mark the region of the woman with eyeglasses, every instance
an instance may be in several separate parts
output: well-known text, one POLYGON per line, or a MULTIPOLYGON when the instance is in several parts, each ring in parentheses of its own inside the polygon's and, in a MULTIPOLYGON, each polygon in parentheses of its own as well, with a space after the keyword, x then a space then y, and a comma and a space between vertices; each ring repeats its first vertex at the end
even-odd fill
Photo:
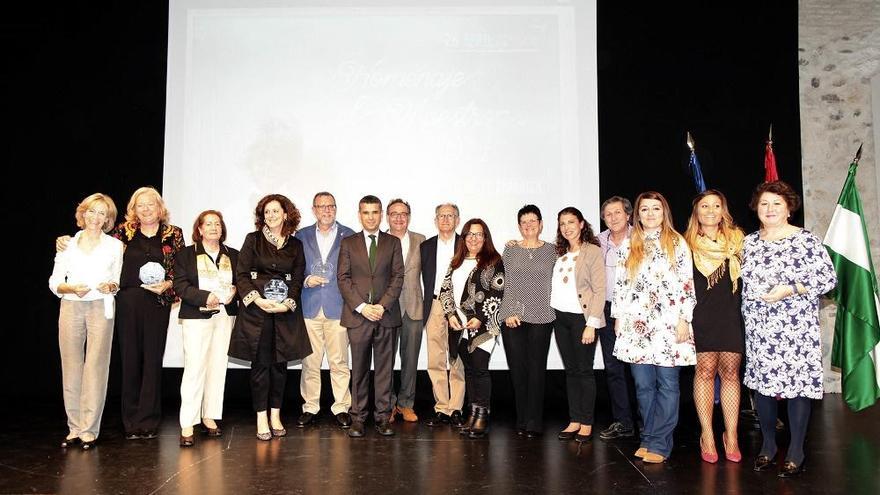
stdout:
POLYGON ((555 245, 542 241, 539 237, 543 227, 541 212, 537 206, 529 204, 521 208, 517 215, 522 240, 506 247, 503 256, 506 278, 505 290, 499 317, 504 319, 506 325, 502 330, 502 339, 514 388, 517 422, 517 434, 532 438, 542 436, 543 427, 544 390, 547 360, 555 314, 550 302, 553 269, 557 256, 555 245))
POLYGON ((488 226, 480 219, 472 219, 465 223, 462 232, 465 242, 459 244, 441 287, 440 299, 446 317, 452 330, 449 334, 449 346, 451 359, 455 360, 459 355, 464 366, 467 395, 471 402, 470 415, 460 433, 474 439, 485 437, 488 429, 491 391, 491 378, 489 372, 489 362, 501 328, 501 321, 498 316, 504 289, 505 277, 502 259, 495 249, 488 226))

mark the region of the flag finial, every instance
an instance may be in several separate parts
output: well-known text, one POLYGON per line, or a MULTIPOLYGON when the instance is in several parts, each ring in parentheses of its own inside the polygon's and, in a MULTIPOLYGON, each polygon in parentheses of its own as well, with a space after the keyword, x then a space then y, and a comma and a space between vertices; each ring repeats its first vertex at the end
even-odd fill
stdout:
POLYGON ((853 163, 859 164, 858 163, 860 160, 862 153, 862 148, 863 144, 860 144, 860 145, 853 160, 853 163))
POLYGON ((686 141, 688 146, 692 152, 695 150, 695 143, 689 131, 687 133, 686 141))
POLYGON ((772 145, 773 139, 773 126, 771 122, 769 129, 768 138, 768 143, 771 143, 772 145))

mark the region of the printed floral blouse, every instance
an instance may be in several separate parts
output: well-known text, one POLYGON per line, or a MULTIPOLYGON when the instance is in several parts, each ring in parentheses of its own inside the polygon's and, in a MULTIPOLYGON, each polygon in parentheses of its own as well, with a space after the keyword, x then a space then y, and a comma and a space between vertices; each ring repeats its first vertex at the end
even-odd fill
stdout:
MULTIPOLYGON (((161 236, 161 241, 163 257, 162 265, 165 270, 165 276, 166 280, 173 280, 174 272, 174 262, 176 254, 180 251, 185 248, 185 244, 182 231, 179 227, 162 223, 159 227, 158 231, 161 236)), ((140 228, 139 222, 126 222, 120 224, 110 232, 110 235, 120 240, 127 246, 140 228)), ((162 305, 168 305, 176 302, 178 298, 172 286, 157 297, 162 305)))
POLYGON ((630 251, 630 239, 625 240, 620 247, 615 273, 615 285, 611 311, 612 317, 618 320, 620 326, 613 354, 620 360, 635 364, 648 364, 667 367, 695 365, 696 357, 692 329, 686 342, 678 343, 676 337, 676 327, 680 318, 690 322, 696 302, 691 254, 686 242, 679 236, 675 241, 674 260, 670 260, 659 244, 659 231, 645 234, 645 257, 633 281, 629 280, 625 264, 630 251))

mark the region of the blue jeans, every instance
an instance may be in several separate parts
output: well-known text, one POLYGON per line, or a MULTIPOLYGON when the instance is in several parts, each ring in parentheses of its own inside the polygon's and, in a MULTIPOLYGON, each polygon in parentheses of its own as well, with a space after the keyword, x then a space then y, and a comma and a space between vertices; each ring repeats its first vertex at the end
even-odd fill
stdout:
POLYGON ((650 452, 659 454, 665 457, 670 456, 673 444, 673 432, 677 424, 679 407, 679 367, 666 367, 644 364, 632 364, 631 369, 636 387, 636 393, 639 409, 644 425, 642 429, 640 446, 645 448, 650 452))

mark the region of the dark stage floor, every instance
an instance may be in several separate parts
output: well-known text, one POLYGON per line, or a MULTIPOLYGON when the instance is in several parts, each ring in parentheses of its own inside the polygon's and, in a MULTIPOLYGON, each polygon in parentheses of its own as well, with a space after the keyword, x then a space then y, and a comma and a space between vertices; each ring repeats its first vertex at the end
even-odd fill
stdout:
MULTIPOLYGON (((844 408, 839 395, 831 395, 815 405, 807 446, 807 470, 799 479, 778 480, 774 472, 754 473, 750 467, 760 445, 760 433, 741 427, 742 463, 704 464, 699 458, 698 431, 692 415, 686 414, 676 433, 676 447, 670 459, 662 465, 647 465, 631 456, 637 446, 637 440, 606 442, 597 439, 585 445, 559 442, 554 435, 566 420, 561 412, 548 412, 547 431, 543 438, 529 440, 515 435, 510 415, 496 414, 488 440, 465 440, 448 428, 431 429, 423 424, 395 423, 396 437, 382 438, 369 427, 365 438, 354 440, 333 425, 329 415, 322 416, 318 425, 304 429, 290 428, 288 437, 267 442, 256 441, 251 413, 242 404, 227 410, 222 439, 198 438, 194 448, 180 449, 175 411, 170 406, 158 440, 124 441, 118 428, 119 419, 112 402, 105 415, 105 429, 94 450, 60 449, 58 443, 65 433, 63 414, 57 407, 23 411, 18 416, 7 409, 0 441, 0 493, 115 493, 138 494, 194 493, 207 494, 294 493, 346 494, 351 493, 438 493, 618 493, 663 494, 707 493, 880 494, 880 406, 856 415, 844 408)), ((293 410, 284 415, 289 428, 294 424, 293 410)), ((787 434, 780 433, 780 443, 787 443, 787 434)))

